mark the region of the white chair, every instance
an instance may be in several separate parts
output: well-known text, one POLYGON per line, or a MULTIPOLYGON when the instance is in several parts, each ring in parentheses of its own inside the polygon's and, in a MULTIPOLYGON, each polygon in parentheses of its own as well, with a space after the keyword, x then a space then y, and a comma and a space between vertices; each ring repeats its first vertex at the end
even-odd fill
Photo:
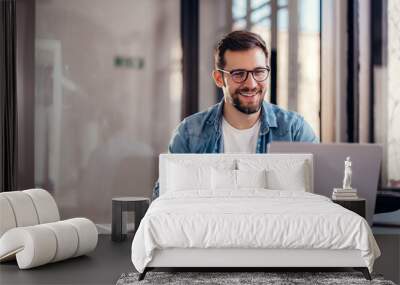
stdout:
POLYGON ((98 239, 98 233, 95 224, 91 221, 85 218, 76 218, 60 221, 59 211, 54 199, 48 192, 42 189, 28 189, 30 190, 5 192, 0 193, 0 262, 16 259, 20 269, 26 269, 35 267, 49 263, 83 255, 95 249, 98 239))

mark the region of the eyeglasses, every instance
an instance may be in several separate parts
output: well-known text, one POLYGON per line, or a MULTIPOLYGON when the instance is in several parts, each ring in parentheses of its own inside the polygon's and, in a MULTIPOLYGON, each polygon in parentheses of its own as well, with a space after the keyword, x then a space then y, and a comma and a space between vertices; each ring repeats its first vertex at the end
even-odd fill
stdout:
POLYGON ((238 69, 230 71, 228 71, 221 69, 217 69, 218 71, 229 74, 233 81, 237 83, 242 83, 246 81, 248 77, 249 73, 251 73, 255 81, 260 82, 264 81, 268 78, 270 71, 270 67, 268 66, 264 68, 257 68, 251 71, 247 70, 238 69))

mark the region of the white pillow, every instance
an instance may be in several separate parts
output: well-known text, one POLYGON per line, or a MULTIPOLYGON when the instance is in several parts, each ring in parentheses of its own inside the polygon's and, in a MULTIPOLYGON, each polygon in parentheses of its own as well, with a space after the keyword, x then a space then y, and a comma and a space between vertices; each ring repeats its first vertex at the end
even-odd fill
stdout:
POLYGON ((238 166, 240 170, 255 171, 262 169, 266 169, 267 175, 267 188, 273 190, 282 190, 305 191, 309 188, 309 182, 307 177, 309 174, 309 170, 305 161, 297 159, 267 159, 255 158, 253 159, 240 159, 238 162, 238 166))
POLYGON ((267 172, 264 168, 264 170, 238 170, 236 171, 237 179, 237 187, 240 188, 267 188, 267 172))
POLYGON ((212 189, 217 190, 223 189, 236 190, 242 188, 267 188, 267 174, 266 170, 236 170, 220 169, 212 168, 212 189))
POLYGON ((220 189, 223 189, 236 190, 236 170, 212 168, 212 189, 216 190, 220 189))
POLYGON ((168 168, 167 187, 168 191, 181 191, 199 189, 211 189, 211 167, 189 165, 173 163, 169 163, 168 168))
POLYGON ((276 169, 271 169, 267 171, 268 189, 277 190, 306 191, 307 187, 306 174, 305 163, 296 164, 289 168, 284 170, 284 171, 276 169))

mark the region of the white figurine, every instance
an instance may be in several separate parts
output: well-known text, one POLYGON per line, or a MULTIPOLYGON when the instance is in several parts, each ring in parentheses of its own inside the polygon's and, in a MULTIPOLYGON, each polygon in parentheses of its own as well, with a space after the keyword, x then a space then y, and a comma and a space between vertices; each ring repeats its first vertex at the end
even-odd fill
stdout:
POLYGON ((351 184, 352 175, 352 171, 351 167, 352 163, 349 156, 348 158, 347 156, 345 163, 344 177, 343 182, 343 189, 352 189, 351 184))

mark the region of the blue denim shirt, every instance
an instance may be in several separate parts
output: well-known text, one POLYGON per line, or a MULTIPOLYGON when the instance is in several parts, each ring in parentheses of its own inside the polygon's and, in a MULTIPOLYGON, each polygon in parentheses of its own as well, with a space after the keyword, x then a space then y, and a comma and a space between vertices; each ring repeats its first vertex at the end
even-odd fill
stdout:
MULTIPOLYGON (((184 119, 175 130, 169 145, 169 153, 224 153, 223 145, 222 122, 224 100, 208 109, 208 110, 194 114, 184 119)), ((256 153, 266 153, 269 143, 273 141, 289 141, 318 143, 319 141, 311 127, 304 119, 303 117, 296 113, 284 110, 277 106, 264 101, 261 110, 260 119, 261 123, 256 150, 256 153)), ((157 180, 153 193, 153 200, 159 196, 159 186, 157 180)))

